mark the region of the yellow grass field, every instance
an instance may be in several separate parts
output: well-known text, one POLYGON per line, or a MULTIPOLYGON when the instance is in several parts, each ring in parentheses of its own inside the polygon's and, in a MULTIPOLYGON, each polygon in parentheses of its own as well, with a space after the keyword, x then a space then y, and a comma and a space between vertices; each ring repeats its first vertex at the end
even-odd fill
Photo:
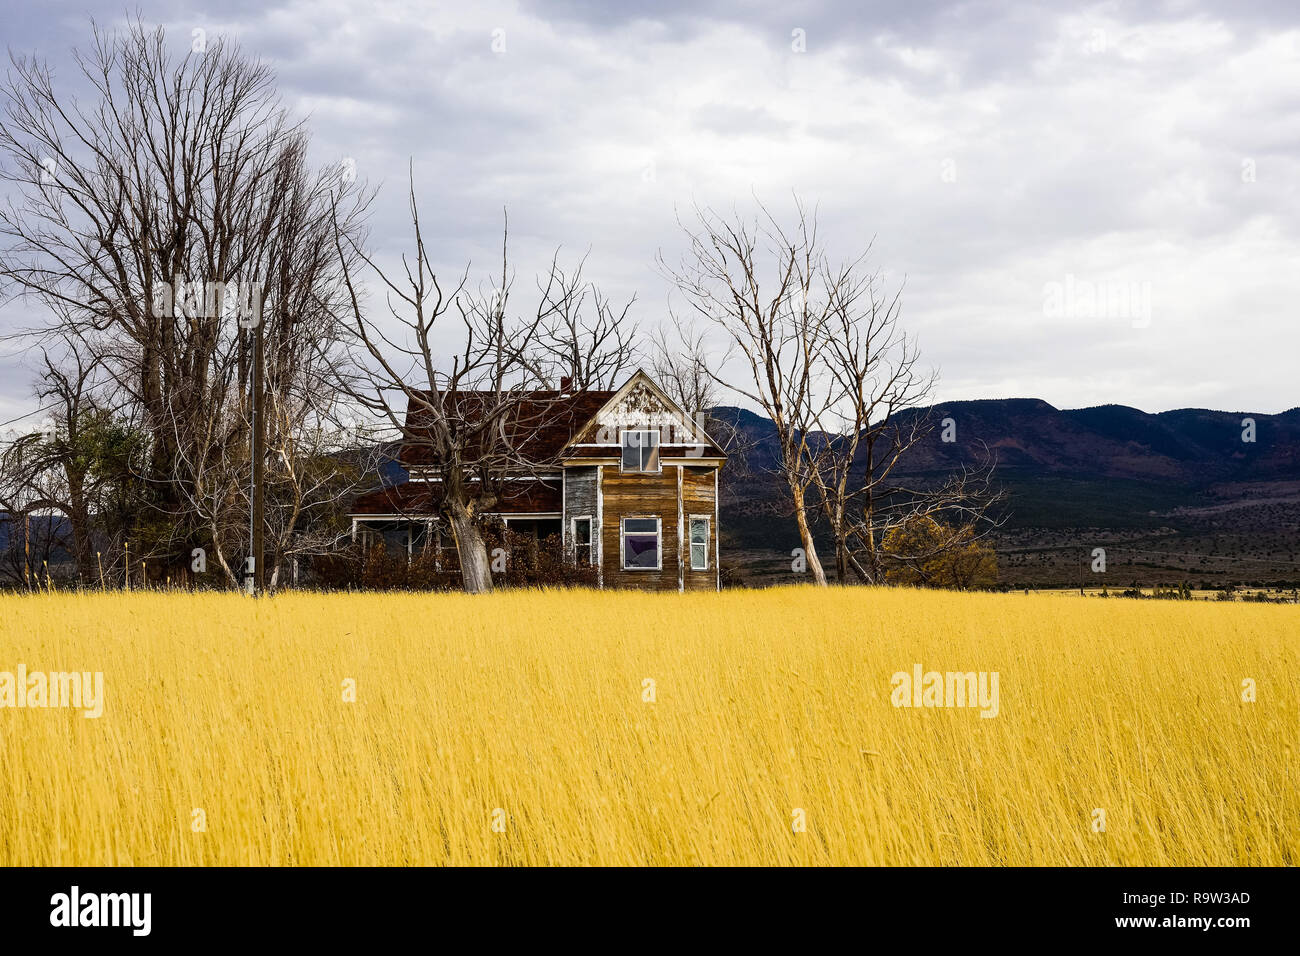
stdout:
POLYGON ((0 708, 0 865, 698 864, 1300 865, 1300 608, 1090 599, 795 587, 696 595, 567 592, 460 595, 287 595, 255 601, 232 595, 56 594, 0 597, 0 671, 103 671, 104 716, 92 720, 71 709, 0 708), (923 669, 999 673, 999 714, 983 719, 978 709, 893 707, 891 675, 923 669), (1257 700, 1242 700, 1246 678, 1255 680, 1257 700))

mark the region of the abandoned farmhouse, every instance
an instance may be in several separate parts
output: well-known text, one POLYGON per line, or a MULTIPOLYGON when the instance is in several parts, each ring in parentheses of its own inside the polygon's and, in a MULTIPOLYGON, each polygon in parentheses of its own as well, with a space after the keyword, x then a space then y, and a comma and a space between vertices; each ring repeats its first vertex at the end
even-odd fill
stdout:
MULTIPOLYGON (((480 517, 499 519, 511 532, 543 539, 559 534, 565 559, 591 565, 601 586, 661 590, 715 590, 719 588, 718 480, 725 456, 703 429, 643 371, 637 371, 617 391, 561 390, 529 392, 514 415, 527 429, 514 443, 521 462, 501 480, 498 501, 480 517)), ((364 544, 382 537, 388 547, 405 548, 407 554, 450 545, 450 533, 440 515, 440 478, 428 444, 407 442, 398 457, 409 479, 359 496, 350 512, 353 538, 364 544)), ((407 433, 419 428, 408 406, 407 433)), ((474 393, 462 393, 460 401, 473 401, 474 393)))

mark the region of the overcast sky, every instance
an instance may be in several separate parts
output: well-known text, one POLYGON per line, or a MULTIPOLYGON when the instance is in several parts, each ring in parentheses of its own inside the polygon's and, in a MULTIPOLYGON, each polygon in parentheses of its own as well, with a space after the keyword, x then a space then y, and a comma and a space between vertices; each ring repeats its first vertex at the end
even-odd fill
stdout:
MULTIPOLYGON (((1033 396, 1063 408, 1118 402, 1151 411, 1193 406, 1268 413, 1296 406, 1300 350, 1300 10, 1294 2, 1230 3, 797 3, 626 2, 450 3, 321 0, 196 3, 142 1, 141 17, 166 26, 183 53, 195 29, 227 34, 276 68, 285 105, 309 118, 318 163, 353 159, 359 177, 381 188, 371 235, 381 255, 393 254, 406 239, 404 197, 407 162, 413 158, 423 211, 449 272, 471 258, 486 271, 499 243, 501 208, 508 205, 519 289, 557 245, 573 258, 590 248, 587 273, 615 296, 638 295, 634 314, 648 327, 677 302, 653 264, 658 249, 671 259, 681 247, 675 216, 693 203, 750 209, 756 196, 786 212, 792 190, 818 206, 832 254, 846 257, 875 239, 873 262, 893 281, 906 280, 903 317, 942 376, 943 399, 1033 396)), ((81 3, 1 1, 4 41, 12 51, 47 57, 69 90, 79 87, 70 48, 88 45, 91 13, 108 25, 123 14, 81 3)), ((0 419, 29 409, 30 377, 12 345, 0 363, 0 419)), ((0 312, 5 327, 33 321, 32 307, 11 303, 0 312)))

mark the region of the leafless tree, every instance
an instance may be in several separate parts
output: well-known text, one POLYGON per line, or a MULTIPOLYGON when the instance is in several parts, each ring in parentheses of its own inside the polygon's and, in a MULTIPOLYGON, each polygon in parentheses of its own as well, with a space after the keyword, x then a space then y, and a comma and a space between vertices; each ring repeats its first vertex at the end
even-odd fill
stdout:
MULTIPOLYGON (((960 542, 997 525, 990 512, 999 497, 991 490, 991 463, 964 468, 937 481, 904 478, 900 463, 934 428, 930 405, 938 375, 921 367, 918 346, 900 325, 901 288, 888 292, 879 273, 868 268, 871 245, 853 258, 834 262, 818 238, 817 214, 796 200, 793 227, 783 228, 762 204, 754 222, 698 209, 688 235, 691 247, 681 266, 664 269, 698 313, 725 331, 732 353, 711 368, 699 357, 689 360, 686 376, 676 374, 670 361, 662 373, 693 391, 700 374, 761 406, 775 426, 780 449, 780 473, 787 487, 810 571, 820 584, 827 581, 813 541, 813 516, 821 516, 834 542, 836 577, 843 584, 852 576, 871 584, 883 580, 881 543, 888 531, 917 516, 941 516, 960 530, 960 542), (729 361, 743 368, 740 381, 723 371, 729 361)), ((687 353, 702 352, 702 339, 688 339, 687 353)))
MULTIPOLYGON (((188 565, 191 546, 211 544, 212 523, 197 506, 212 490, 200 484, 218 462, 247 457, 240 426, 246 420, 255 325, 262 322, 266 343, 266 401, 311 408, 330 362, 302 344, 335 342, 335 312, 344 305, 333 228, 355 228, 364 202, 342 165, 314 173, 307 167, 307 134, 279 105, 271 70, 220 37, 177 58, 164 32, 136 22, 120 33, 95 30, 93 48, 76 59, 95 96, 84 103, 60 96, 48 66, 15 56, 1 92, 6 110, 0 125, 0 176, 19 196, 0 211, 0 284, 47 306, 52 322, 29 333, 37 340, 56 334, 76 343, 77 353, 105 371, 106 404, 136 406, 150 444, 142 475, 163 528, 147 545, 154 567, 188 565)), ((271 448, 299 450, 293 414, 270 417, 291 432, 269 435, 271 448)))
POLYGON ((925 561, 935 556, 890 554, 882 546, 891 531, 919 518, 943 519, 935 527, 952 529, 951 535, 930 535, 926 546, 953 551, 990 532, 998 523, 992 512, 1001 496, 992 488, 993 461, 986 448, 977 465, 966 465, 938 480, 925 480, 901 468, 913 448, 932 438, 936 422, 931 404, 938 373, 921 367, 918 345, 900 325, 901 287, 887 292, 879 274, 864 267, 870 248, 861 257, 834 268, 823 262, 823 281, 828 307, 822 311, 822 357, 829 374, 831 397, 817 417, 817 427, 825 438, 817 447, 813 468, 821 511, 835 542, 837 579, 844 584, 851 574, 866 584, 884 581, 883 559, 925 561))
POLYGON ((539 299, 535 344, 530 354, 521 357, 533 365, 532 372, 540 380, 558 384, 565 382, 575 391, 610 389, 635 368, 637 325, 628 317, 636 296, 617 307, 595 283, 584 280, 585 255, 570 272, 560 266, 558 249, 546 275, 538 281, 539 299))
MULTIPOLYGON (((898 324, 901 292, 884 293, 878 275, 863 268, 869 249, 860 256, 836 268, 822 261, 820 267, 828 307, 820 313, 819 352, 827 370, 832 394, 813 417, 822 439, 815 448, 812 471, 819 496, 820 509, 834 539, 837 581, 845 583, 853 564, 849 527, 870 526, 878 495, 902 456, 926 431, 925 416, 899 416, 924 404, 935 383, 935 375, 918 370, 919 352, 898 324), (858 521, 855 512, 868 516, 867 522, 858 521)), ((874 533, 866 536, 869 555, 878 540, 874 533)), ((874 569, 876 561, 869 557, 868 567, 874 569)))
MULTIPOLYGON (((822 312, 821 353, 831 384, 830 400, 822 405, 815 422, 824 439, 816 448, 813 467, 821 511, 835 542, 837 580, 846 584, 851 574, 866 584, 884 581, 883 559, 929 561, 935 554, 891 554, 882 545, 892 530, 920 518, 944 519, 935 526, 953 533, 927 536, 927 546, 951 551, 984 535, 998 524, 991 511, 1001 497, 991 487, 993 463, 985 448, 980 465, 966 465, 937 481, 920 478, 901 467, 913 449, 933 436, 936 422, 931 404, 938 373, 921 367, 919 349, 900 324, 901 288, 886 292, 880 274, 863 268, 870 248, 861 257, 833 268, 824 262, 822 284, 829 306, 822 312)), ((892 538, 903 541, 912 537, 896 535, 892 538)))
POLYGON ((816 301, 823 254, 818 238, 816 217, 799 205, 796 226, 787 232, 761 203, 757 217, 749 222, 737 214, 727 219, 706 208, 696 207, 691 225, 682 224, 690 247, 678 265, 670 265, 660 256, 660 267, 701 317, 719 327, 728 339, 728 353, 718 364, 720 369, 733 360, 744 369, 743 380, 715 369, 706 370, 717 383, 759 406, 774 423, 779 444, 779 470, 789 494, 808 570, 819 585, 826 585, 826 577, 813 536, 812 519, 816 490, 814 427, 830 401, 822 356, 825 301, 816 301))
MULTIPOLYGON (((263 479, 263 512, 267 587, 273 590, 282 585, 287 563, 305 557, 330 553, 340 544, 346 510, 355 494, 372 481, 381 460, 381 448, 356 438, 356 432, 345 427, 340 398, 323 387, 302 392, 267 390, 260 412, 266 419, 267 458, 263 479)), ((194 459, 176 462, 181 508, 206 532, 204 539, 210 543, 212 568, 231 587, 239 586, 248 542, 252 478, 247 404, 231 398, 228 406, 209 418, 206 430, 180 447, 195 450, 194 459)))
POLYGON ((58 474, 55 484, 63 494, 47 494, 42 504, 62 513, 68 522, 71 536, 71 553, 81 580, 89 584, 94 578, 93 545, 91 523, 96 481, 105 481, 109 476, 96 473, 91 438, 87 433, 98 424, 89 389, 93 379, 95 359, 87 361, 70 349, 68 359, 62 368, 47 352, 42 355, 45 371, 36 395, 39 400, 52 402, 56 420, 55 426, 43 446, 45 462, 38 457, 33 464, 42 470, 58 474))
POLYGON ((550 275, 537 284, 541 292, 536 308, 516 315, 511 303, 513 279, 508 260, 508 222, 503 234, 500 276, 471 289, 468 268, 451 284, 443 286, 425 245, 412 173, 408 196, 413 248, 403 256, 401 272, 383 270, 343 228, 336 240, 351 304, 349 362, 338 366, 340 389, 400 440, 408 466, 420 470, 439 489, 431 506, 437 508, 452 533, 465 589, 476 594, 493 588, 481 519, 509 493, 513 478, 532 475, 544 464, 531 450, 535 436, 548 425, 581 423, 559 420, 568 410, 550 377, 556 361, 595 384, 625 359, 628 336, 620 327, 627 311, 599 311, 598 323, 613 323, 607 330, 593 334, 591 326, 571 322, 577 305, 569 293, 577 276, 561 277, 553 258, 550 275), (385 297, 383 310, 368 308, 353 257, 368 268, 385 297), (447 342, 458 342, 453 352, 444 352, 447 342))

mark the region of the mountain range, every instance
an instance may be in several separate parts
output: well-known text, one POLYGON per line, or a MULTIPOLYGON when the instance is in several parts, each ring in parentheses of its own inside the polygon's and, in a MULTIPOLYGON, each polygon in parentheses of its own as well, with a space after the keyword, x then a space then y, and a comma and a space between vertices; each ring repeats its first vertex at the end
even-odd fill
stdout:
MULTIPOLYGON (((1151 414, 1121 404, 1061 410, 1037 398, 952 401, 907 414, 932 414, 937 426, 902 459, 899 472, 910 476, 938 475, 993 458, 995 482, 1005 493, 1004 524, 995 535, 1008 585, 1077 581, 1079 551, 1108 543, 1120 558, 1119 566, 1147 571, 1162 581, 1184 579, 1190 572, 1216 586, 1233 581, 1300 580, 1300 407, 1277 414, 1186 409, 1151 414)), ((779 451, 773 422, 744 408, 721 407, 713 415, 735 425, 746 438, 745 466, 727 467, 722 526, 740 553, 787 552, 793 531, 779 480, 771 474, 779 451)))

